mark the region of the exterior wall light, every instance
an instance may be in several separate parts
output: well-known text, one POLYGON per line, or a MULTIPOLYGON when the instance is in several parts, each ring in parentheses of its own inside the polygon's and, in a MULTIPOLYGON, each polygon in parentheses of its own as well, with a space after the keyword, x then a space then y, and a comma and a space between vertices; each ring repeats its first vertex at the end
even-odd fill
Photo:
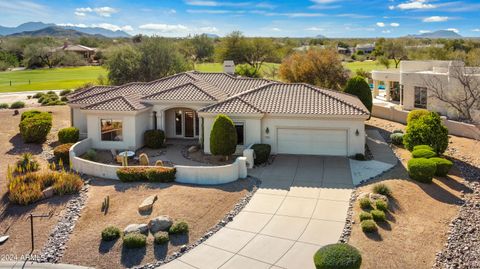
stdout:
POLYGON ((355 134, 357 136, 359 136, 359 132, 357 128, 355 134))
POLYGON ((270 128, 266 127, 265 132, 268 136, 269 133, 269 129, 270 128))

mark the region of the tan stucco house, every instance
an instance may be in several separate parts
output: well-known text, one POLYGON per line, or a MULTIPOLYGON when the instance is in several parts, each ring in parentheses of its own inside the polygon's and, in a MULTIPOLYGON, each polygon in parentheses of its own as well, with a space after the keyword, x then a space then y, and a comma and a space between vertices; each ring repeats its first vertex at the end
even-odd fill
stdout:
POLYGON ((365 137, 364 121, 369 118, 369 112, 357 97, 335 91, 318 88, 310 85, 297 83, 289 84, 276 81, 238 77, 225 73, 207 73, 192 71, 177 74, 150 82, 136 82, 114 87, 96 86, 74 93, 69 96, 73 126, 79 128, 82 136, 91 138, 93 147, 99 149, 137 149, 143 147, 143 134, 148 129, 163 129, 168 139, 188 139, 197 140, 204 145, 204 151, 210 154, 210 132, 216 115, 225 114, 232 118, 236 126, 238 139, 238 153, 253 143, 266 143, 272 145, 272 153, 349 156, 358 153, 364 153, 365 137))

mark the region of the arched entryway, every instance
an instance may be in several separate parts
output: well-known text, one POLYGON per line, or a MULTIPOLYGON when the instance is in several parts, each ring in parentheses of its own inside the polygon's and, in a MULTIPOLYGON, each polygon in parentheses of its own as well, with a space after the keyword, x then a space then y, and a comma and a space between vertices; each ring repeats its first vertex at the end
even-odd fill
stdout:
POLYGON ((195 138, 199 137, 200 131, 200 121, 198 115, 196 111, 192 109, 183 107, 179 107, 177 108, 172 108, 165 111, 165 130, 167 138, 195 138))

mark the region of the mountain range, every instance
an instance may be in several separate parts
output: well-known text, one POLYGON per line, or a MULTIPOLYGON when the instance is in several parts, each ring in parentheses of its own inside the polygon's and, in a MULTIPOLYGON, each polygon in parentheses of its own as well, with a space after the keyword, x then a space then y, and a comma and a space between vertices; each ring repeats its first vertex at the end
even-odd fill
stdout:
POLYGON ((417 35, 409 35, 406 37, 415 38, 433 38, 431 39, 440 38, 453 39, 458 38, 462 38, 464 37, 454 31, 448 30, 439 30, 437 31, 424 33, 417 35))
POLYGON ((0 26, 0 35, 5 36, 11 36, 9 35, 20 36, 28 35, 37 36, 45 35, 58 36, 77 36, 100 35, 106 37, 112 38, 127 37, 131 36, 127 33, 120 30, 114 31, 103 28, 97 27, 88 27, 66 26, 62 26, 51 23, 35 22, 28 22, 19 25, 15 27, 10 27, 0 26))

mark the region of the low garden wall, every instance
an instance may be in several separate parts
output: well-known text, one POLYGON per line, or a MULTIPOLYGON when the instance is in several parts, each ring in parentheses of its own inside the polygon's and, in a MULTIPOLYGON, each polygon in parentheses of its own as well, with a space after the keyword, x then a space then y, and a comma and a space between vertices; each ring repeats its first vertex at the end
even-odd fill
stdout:
MULTIPOLYGON (((480 130, 474 125, 466 123, 445 119, 443 119, 443 122, 448 129, 450 134, 469 138, 474 139, 480 139, 480 130)), ((401 123, 406 124, 407 118, 409 111, 399 110, 393 107, 386 107, 377 105, 373 105, 372 112, 372 116, 393 121, 401 123)))
MULTIPOLYGON (((245 157, 238 157, 235 162, 229 165, 219 166, 186 166, 178 165, 174 166, 177 170, 175 182, 182 183, 205 185, 223 184, 235 181, 240 178, 247 178, 247 166, 245 157)), ((102 178, 113 179, 118 180, 116 171, 122 166, 103 164, 83 159, 79 157, 88 151, 92 146, 92 140, 88 138, 73 145, 69 152, 70 162, 72 169, 80 173, 102 178)))

